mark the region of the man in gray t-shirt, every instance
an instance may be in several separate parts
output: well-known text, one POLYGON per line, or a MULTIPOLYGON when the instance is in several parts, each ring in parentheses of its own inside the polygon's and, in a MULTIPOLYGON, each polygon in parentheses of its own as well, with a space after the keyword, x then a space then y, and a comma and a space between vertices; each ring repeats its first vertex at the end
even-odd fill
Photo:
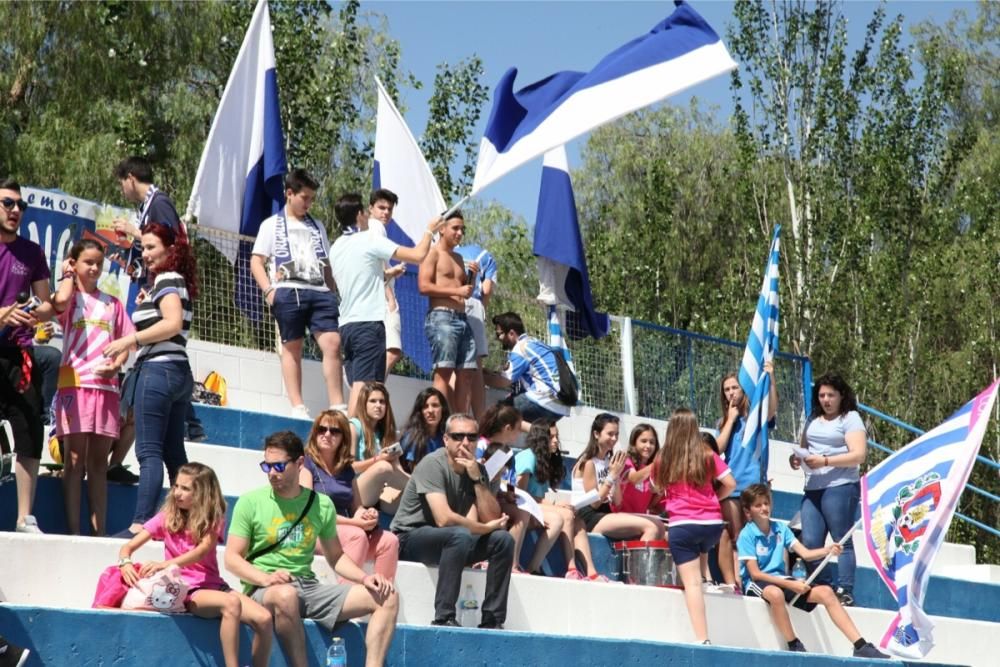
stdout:
POLYGON ((501 512, 494 490, 489 485, 484 467, 476 461, 474 454, 478 431, 476 420, 464 414, 453 414, 446 423, 443 448, 427 456, 418 464, 404 490, 390 529, 399 536, 401 559, 439 566, 433 625, 457 626, 455 605, 459 595, 463 567, 484 560, 489 561, 480 628, 501 628, 506 616, 507 600, 514 553, 514 540, 506 529, 508 517, 501 512))

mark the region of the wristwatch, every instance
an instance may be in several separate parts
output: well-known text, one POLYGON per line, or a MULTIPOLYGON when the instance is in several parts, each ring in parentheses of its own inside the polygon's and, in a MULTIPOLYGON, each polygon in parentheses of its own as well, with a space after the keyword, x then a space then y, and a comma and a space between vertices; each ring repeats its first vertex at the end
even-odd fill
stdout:
POLYGON ((119 568, 123 567, 121 566, 129 565, 133 564, 132 560, 128 557, 124 557, 119 559, 117 566, 119 568))

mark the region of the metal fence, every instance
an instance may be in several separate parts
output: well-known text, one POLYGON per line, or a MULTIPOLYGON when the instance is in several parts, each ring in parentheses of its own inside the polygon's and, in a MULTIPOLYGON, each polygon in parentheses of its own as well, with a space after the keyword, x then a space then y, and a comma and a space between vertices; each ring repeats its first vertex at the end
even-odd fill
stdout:
MULTIPOLYGON (((691 407, 703 426, 715 426, 721 415, 719 392, 721 377, 739 369, 744 344, 621 317, 613 317, 610 335, 598 340, 573 337, 571 330, 566 337, 581 383, 581 403, 594 408, 665 420, 677 407, 691 407)), ((192 229, 198 261, 201 293, 195 304, 192 337, 212 342, 264 350, 276 350, 276 330, 257 287, 249 277, 249 250, 253 240, 213 229, 192 229), (250 310, 236 303, 253 306, 250 310), (235 266, 227 258, 235 258, 235 266)), ((774 437, 785 440, 796 440, 801 429, 811 384, 811 368, 807 358, 779 353, 774 366, 780 406, 774 437)), ((546 310, 537 301, 500 294, 491 301, 488 315, 509 311, 519 312, 529 334, 545 340, 547 328, 546 310)), ((398 290, 401 315, 409 334, 404 333, 404 352, 426 344, 420 333, 427 306, 426 300, 410 291, 398 290)), ((429 379, 425 364, 404 357, 393 371, 398 374, 429 379)), ((485 363, 488 368, 502 368, 506 355, 492 336, 488 336, 491 352, 485 363)), ((308 358, 319 358, 319 350, 308 339, 304 355, 308 358)), ((412 268, 405 279, 415 282, 412 268)))

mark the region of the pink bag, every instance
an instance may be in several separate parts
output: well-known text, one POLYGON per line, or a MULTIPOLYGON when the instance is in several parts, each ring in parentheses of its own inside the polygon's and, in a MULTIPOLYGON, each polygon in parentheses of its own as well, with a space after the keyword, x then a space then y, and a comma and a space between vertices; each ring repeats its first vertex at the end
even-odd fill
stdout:
POLYGON ((135 586, 128 589, 121 604, 121 609, 134 610, 156 611, 166 613, 186 613, 185 601, 190 587, 181 577, 179 567, 172 565, 166 569, 147 577, 140 579, 135 586))
MULTIPOLYGON (((128 590, 128 586, 122 578, 118 567, 113 565, 107 567, 100 576, 92 604, 92 608, 119 608, 128 590)), ((132 564, 138 573, 139 564, 132 564)))

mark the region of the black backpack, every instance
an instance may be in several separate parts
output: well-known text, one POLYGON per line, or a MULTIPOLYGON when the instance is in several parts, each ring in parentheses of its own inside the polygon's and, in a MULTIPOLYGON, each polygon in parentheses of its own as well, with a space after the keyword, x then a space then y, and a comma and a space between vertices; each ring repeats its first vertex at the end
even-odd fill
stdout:
POLYGON ((576 376, 565 359, 563 352, 559 349, 549 347, 555 358, 559 378, 558 387, 555 388, 557 397, 559 402, 569 407, 576 406, 579 402, 579 382, 576 376))

